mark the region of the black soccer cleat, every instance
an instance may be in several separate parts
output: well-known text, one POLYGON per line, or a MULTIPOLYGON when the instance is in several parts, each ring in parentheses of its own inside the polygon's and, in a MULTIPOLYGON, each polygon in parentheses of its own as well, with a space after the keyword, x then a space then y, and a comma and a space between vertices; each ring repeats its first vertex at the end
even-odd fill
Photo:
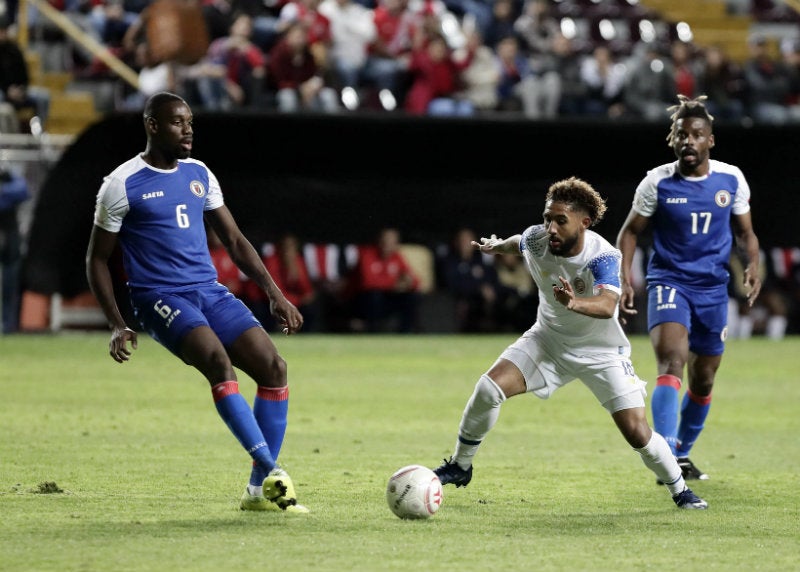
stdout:
POLYGON ((685 480, 708 480, 710 476, 696 467, 688 457, 678 457, 677 460, 682 472, 682 474, 685 480))
POLYGON ((444 463, 433 471, 437 475, 442 485, 453 484, 458 488, 467 486, 471 480, 473 469, 471 465, 467 470, 462 469, 457 463, 453 461, 451 456, 450 460, 444 459, 444 463))
POLYGON ((688 487, 682 492, 672 497, 678 508, 685 509, 703 510, 708 508, 708 503, 695 494, 688 487))

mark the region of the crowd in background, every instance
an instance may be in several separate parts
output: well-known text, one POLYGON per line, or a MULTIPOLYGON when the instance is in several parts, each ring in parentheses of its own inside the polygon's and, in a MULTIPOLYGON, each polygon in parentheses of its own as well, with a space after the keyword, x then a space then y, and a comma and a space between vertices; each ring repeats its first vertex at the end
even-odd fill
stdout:
MULTIPOLYGON (((147 95, 165 89, 179 93, 196 109, 223 110, 249 109, 310 110, 329 113, 364 109, 414 114, 472 116, 511 111, 530 118, 595 117, 661 120, 678 92, 689 97, 707 93, 711 112, 720 120, 776 123, 800 122, 800 37, 789 35, 779 40, 756 36, 749 38, 749 58, 737 64, 720 45, 699 46, 641 6, 636 0, 299 0, 203 0, 196 6, 203 17, 198 35, 205 35, 204 52, 191 63, 161 58, 164 37, 148 37, 148 26, 161 17, 156 5, 172 0, 51 0, 140 75, 138 91, 122 83, 115 105, 120 109, 139 109, 147 95), (617 19, 591 23, 593 30, 581 30, 581 10, 603 5, 618 11, 617 19), (615 31, 626 17, 629 27, 615 31)), ((78 78, 113 77, 106 64, 79 49, 73 49, 70 64, 78 78)))

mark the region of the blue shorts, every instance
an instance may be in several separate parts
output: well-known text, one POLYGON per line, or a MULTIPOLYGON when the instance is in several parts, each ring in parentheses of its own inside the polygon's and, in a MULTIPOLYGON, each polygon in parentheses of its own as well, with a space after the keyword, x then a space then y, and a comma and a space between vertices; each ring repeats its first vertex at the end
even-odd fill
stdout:
POLYGON ((230 346, 245 330, 262 326, 248 307, 219 283, 215 282, 188 287, 145 290, 132 289, 130 295, 134 315, 142 327, 150 336, 180 358, 179 350, 181 341, 193 329, 202 326, 209 326, 219 338, 225 347, 230 346))
POLYGON ((650 283, 648 287, 648 331, 664 322, 674 322, 682 324, 689 332, 689 350, 698 355, 710 356, 723 355, 724 343, 727 336, 727 318, 728 306, 727 289, 710 289, 701 292, 659 283, 650 283))

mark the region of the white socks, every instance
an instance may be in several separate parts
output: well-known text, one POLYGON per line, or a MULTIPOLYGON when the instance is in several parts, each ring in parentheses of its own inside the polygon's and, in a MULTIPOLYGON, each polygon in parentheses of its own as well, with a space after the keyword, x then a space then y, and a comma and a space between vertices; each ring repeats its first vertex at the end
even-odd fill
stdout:
POLYGON ((655 474, 657 478, 667 486, 673 496, 685 490, 686 486, 681 470, 665 439, 658 432, 653 431, 650 441, 644 447, 634 450, 640 454, 645 465, 655 474))
POLYGON ((472 460, 482 441, 497 421, 501 404, 507 399, 500 387, 485 373, 477 382, 472 395, 466 405, 463 413, 453 459, 462 469, 466 470, 471 466, 472 460))

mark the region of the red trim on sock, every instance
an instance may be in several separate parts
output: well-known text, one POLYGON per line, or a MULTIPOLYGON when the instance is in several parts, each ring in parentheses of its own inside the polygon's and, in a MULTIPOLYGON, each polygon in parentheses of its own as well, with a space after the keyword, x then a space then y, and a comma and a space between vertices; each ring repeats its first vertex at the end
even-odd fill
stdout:
POLYGON ((215 403, 229 395, 239 393, 238 382, 234 380, 232 381, 227 381, 216 384, 211 389, 213 398, 215 403))
POLYGON ((690 400, 699 405, 704 406, 708 405, 711 400, 711 393, 707 396, 698 396, 692 393, 691 390, 687 389, 687 395, 690 400))
POLYGON ((265 387, 259 386, 257 390, 257 397, 269 401, 284 401, 288 399, 289 391, 288 385, 279 388, 265 387))
POLYGON ((668 386, 672 387, 677 390, 681 389, 682 381, 677 377, 672 375, 666 374, 662 374, 657 377, 656 385, 661 386, 668 386))

